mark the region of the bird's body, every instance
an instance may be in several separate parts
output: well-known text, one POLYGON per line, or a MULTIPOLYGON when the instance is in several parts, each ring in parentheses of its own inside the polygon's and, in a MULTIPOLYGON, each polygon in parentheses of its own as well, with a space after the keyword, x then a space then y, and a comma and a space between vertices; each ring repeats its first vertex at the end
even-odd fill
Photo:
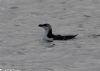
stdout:
POLYGON ((44 28, 45 31, 44 40, 50 41, 57 40, 69 40, 73 39, 78 35, 55 35, 52 33, 52 29, 50 24, 39 24, 39 28, 40 27, 44 28))
POLYGON ((53 40, 69 40, 74 38, 78 35, 68 35, 64 36, 60 35, 53 35, 53 40))

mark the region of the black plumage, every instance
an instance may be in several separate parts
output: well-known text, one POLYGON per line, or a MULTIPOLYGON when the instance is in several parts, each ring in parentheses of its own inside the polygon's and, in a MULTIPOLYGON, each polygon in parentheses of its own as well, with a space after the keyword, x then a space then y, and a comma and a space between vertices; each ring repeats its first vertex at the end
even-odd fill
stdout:
POLYGON ((69 40, 74 39, 77 35, 78 34, 74 35, 56 35, 52 33, 52 29, 50 24, 39 24, 39 27, 41 27, 45 29, 46 32, 47 30, 46 36, 47 34, 47 38, 52 38, 54 40, 69 40))

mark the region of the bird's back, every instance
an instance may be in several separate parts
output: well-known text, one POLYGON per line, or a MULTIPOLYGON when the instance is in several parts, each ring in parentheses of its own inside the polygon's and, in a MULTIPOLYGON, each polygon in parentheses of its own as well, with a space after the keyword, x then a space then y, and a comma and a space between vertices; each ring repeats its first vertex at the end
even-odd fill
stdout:
POLYGON ((68 40, 73 39, 78 35, 68 35, 64 36, 60 35, 53 35, 53 39, 56 40, 68 40))

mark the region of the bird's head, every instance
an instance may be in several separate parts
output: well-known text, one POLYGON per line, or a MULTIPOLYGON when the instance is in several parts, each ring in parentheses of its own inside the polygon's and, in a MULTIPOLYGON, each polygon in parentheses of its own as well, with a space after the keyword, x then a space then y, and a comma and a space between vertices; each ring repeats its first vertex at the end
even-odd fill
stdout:
POLYGON ((51 29, 51 25, 46 23, 47 24, 40 24, 37 26, 44 28, 46 30, 50 30, 51 29))

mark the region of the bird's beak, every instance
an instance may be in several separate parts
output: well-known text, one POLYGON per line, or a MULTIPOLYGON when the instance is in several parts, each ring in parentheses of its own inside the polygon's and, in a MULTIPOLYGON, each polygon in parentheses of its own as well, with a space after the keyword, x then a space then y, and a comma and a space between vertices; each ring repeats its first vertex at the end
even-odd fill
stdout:
POLYGON ((40 24, 37 26, 41 27, 44 25, 40 24))

